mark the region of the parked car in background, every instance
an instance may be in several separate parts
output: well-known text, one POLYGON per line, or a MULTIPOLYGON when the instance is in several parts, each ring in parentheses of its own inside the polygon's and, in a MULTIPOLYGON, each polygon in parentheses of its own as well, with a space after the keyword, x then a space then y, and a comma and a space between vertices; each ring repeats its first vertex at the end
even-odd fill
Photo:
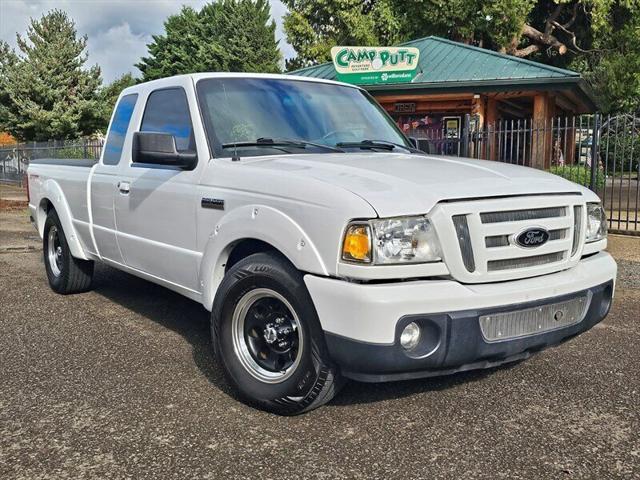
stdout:
POLYGON ((232 385, 246 402, 279 414, 299 414, 326 403, 337 393, 345 378, 375 382, 443 375, 518 361, 588 330, 608 314, 614 292, 616 264, 606 250, 606 221, 598 197, 588 189, 545 172, 497 162, 431 156, 416 150, 381 107, 361 88, 336 82, 277 75, 210 73, 172 77, 125 88, 117 102, 100 160, 36 160, 28 169, 30 216, 43 240, 44 262, 50 287, 61 295, 89 290, 96 260, 164 286, 198 302, 211 312, 211 335, 216 357, 232 385))

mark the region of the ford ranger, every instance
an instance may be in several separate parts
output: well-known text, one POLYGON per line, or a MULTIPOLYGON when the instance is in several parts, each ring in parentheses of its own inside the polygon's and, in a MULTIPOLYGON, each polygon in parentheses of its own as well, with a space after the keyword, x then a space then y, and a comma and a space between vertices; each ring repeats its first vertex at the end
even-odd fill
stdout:
POLYGON ((317 407, 332 399, 345 379, 376 382, 443 375, 518 361, 588 330, 608 314, 614 291, 616 264, 606 250, 606 219, 598 197, 588 189, 543 171, 496 162, 424 155, 365 91, 349 84, 279 75, 210 73, 179 76, 144 83, 125 89, 116 102, 100 161, 63 159, 33 161, 28 169, 29 215, 43 240, 44 263, 50 287, 61 295, 89 290, 95 262, 99 261, 164 286, 202 304, 211 314, 211 336, 216 359, 240 398, 253 405, 280 414, 297 414, 317 407))

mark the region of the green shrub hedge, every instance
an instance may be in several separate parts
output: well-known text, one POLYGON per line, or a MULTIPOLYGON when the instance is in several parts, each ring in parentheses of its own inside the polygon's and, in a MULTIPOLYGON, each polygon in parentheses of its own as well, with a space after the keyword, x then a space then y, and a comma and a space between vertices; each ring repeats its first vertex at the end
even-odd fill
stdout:
MULTIPOLYGON (((557 175, 586 187, 590 187, 591 177, 591 167, 584 165, 567 165, 563 166, 553 166, 548 170, 549 172, 557 175)), ((599 168, 596 174, 596 187, 598 190, 604 187, 605 183, 605 177, 604 172, 599 168)))

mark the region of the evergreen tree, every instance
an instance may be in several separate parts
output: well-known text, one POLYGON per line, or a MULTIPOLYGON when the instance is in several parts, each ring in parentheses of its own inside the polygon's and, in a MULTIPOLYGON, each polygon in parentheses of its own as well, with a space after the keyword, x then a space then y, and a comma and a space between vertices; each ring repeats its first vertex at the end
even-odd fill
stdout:
POLYGON ((6 130, 20 140, 40 140, 72 138, 93 133, 97 125, 98 101, 97 92, 101 83, 99 66, 93 66, 87 70, 83 68, 87 59, 86 50, 87 36, 78 38, 74 22, 61 10, 52 10, 37 20, 32 19, 25 38, 17 34, 17 41, 20 54, 16 56, 4 45, 2 49, 0 93, 3 97, 2 108, 0 115, 0 130, 6 130))
POLYGON ((275 23, 271 18, 268 0, 221 0, 214 3, 206 4, 199 12, 190 7, 183 7, 180 13, 169 17, 165 23, 165 34, 153 36, 153 42, 148 45, 149 56, 143 58, 137 66, 142 73, 144 81, 180 74, 199 72, 216 71, 278 72, 281 57, 275 37, 275 23))

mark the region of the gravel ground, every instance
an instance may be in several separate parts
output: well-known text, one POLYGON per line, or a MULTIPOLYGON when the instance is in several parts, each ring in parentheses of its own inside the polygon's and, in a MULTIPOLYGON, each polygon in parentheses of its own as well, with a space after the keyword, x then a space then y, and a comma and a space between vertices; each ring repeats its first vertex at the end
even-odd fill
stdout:
POLYGON ((300 417, 284 418, 253 410, 233 399, 209 351, 208 314, 199 305, 162 288, 110 268, 98 267, 93 292, 66 297, 55 295, 46 284, 41 256, 30 226, 21 210, 0 212, 0 479, 213 478, 404 478, 595 478, 640 478, 640 238, 611 237, 611 249, 621 268, 614 307, 608 318, 592 330, 558 348, 550 349, 514 366, 444 378, 385 384, 349 383, 331 404, 300 417))

